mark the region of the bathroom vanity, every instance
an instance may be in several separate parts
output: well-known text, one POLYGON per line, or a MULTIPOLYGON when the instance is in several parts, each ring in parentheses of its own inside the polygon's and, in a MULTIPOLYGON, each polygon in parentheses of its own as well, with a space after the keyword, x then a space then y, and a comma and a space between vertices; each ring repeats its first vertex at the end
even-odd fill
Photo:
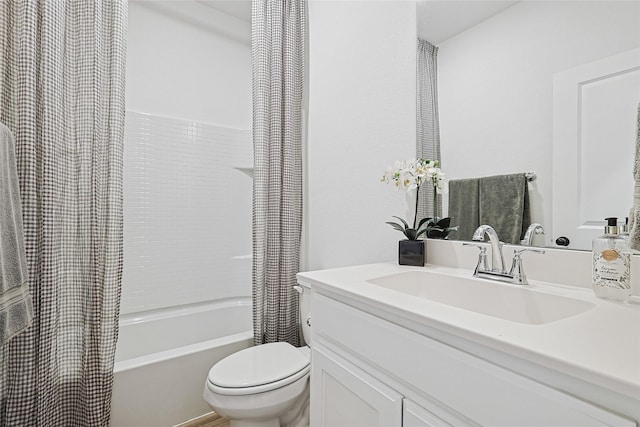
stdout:
POLYGON ((441 266, 409 267, 388 263, 300 273, 297 281, 311 285, 313 292, 311 316, 313 332, 311 402, 311 427, 332 426, 547 426, 636 426, 640 418, 640 306, 596 299, 590 289, 533 281, 526 287, 472 278, 469 270, 441 266))

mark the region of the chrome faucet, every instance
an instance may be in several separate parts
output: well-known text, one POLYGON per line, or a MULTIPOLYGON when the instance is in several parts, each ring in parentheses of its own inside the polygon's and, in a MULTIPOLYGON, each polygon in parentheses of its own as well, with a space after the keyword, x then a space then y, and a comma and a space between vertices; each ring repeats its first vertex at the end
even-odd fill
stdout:
POLYGON ((486 249, 486 245, 468 243, 464 243, 465 246, 477 246, 480 250, 479 257, 473 276, 476 277, 500 281, 522 285, 527 285, 528 283, 522 264, 521 254, 526 251, 544 254, 545 250, 529 248, 515 250, 511 268, 509 272, 505 272, 502 248, 502 244, 499 240, 496 232, 491 226, 483 225, 477 228, 472 238, 475 241, 484 241, 484 234, 488 235, 492 250, 492 267, 489 271, 487 262, 486 249))
POLYGON ((532 223, 527 229, 525 233, 523 238, 520 243, 524 246, 532 246, 532 240, 534 235, 544 234, 544 229, 542 225, 538 223, 532 223))
POLYGON ((501 273, 505 273, 505 267, 502 250, 502 245, 494 228, 489 225, 480 225, 475 231, 472 237, 472 241, 484 241, 485 234, 488 236, 492 251, 492 272, 501 273))

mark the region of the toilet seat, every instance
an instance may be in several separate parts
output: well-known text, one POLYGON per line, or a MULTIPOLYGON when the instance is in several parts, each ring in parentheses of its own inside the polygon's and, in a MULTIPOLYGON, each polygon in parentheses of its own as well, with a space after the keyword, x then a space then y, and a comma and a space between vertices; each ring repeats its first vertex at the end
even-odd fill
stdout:
POLYGON ((296 381, 309 373, 310 367, 308 352, 295 347, 287 343, 280 342, 260 345, 242 350, 225 358, 212 367, 208 374, 207 387, 213 392, 225 395, 244 395, 261 393, 283 387, 296 381))

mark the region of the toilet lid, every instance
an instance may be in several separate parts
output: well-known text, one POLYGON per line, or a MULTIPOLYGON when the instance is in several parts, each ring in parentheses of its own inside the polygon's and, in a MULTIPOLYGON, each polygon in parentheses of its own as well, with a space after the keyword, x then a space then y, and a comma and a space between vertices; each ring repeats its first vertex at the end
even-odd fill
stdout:
POLYGON ((244 349, 223 359, 212 367, 208 376, 209 382, 218 387, 231 388, 242 388, 259 386, 278 381, 293 375, 308 367, 309 359, 297 348, 287 343, 280 342, 265 344, 244 349))

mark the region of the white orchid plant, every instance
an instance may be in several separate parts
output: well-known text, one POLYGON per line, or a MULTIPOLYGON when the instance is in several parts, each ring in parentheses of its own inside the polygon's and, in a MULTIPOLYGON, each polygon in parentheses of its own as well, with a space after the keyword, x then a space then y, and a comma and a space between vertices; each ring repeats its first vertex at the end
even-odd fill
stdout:
POLYGON ((385 222, 401 232, 410 240, 416 240, 423 235, 434 238, 446 238, 451 231, 455 230, 459 227, 450 227, 451 218, 437 218, 438 200, 437 195, 446 192, 447 186, 445 175, 439 166, 439 160, 421 159, 413 159, 404 161, 396 161, 393 165, 388 167, 381 181, 394 186, 396 190, 416 191, 416 203, 413 224, 412 228, 403 218, 393 216, 402 222, 385 222), (424 218, 418 222, 418 190, 426 182, 430 182, 433 189, 433 205, 434 217, 424 218))

